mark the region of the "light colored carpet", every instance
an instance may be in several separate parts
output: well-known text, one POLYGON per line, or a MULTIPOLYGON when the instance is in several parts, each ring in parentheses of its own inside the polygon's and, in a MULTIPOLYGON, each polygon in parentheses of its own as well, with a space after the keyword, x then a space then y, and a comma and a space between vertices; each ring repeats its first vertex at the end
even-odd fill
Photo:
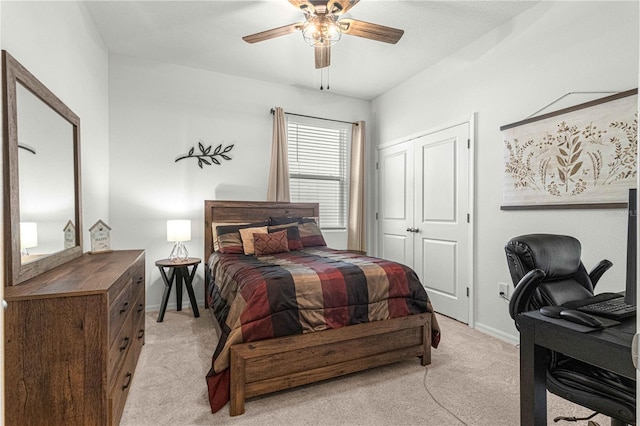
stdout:
MULTIPOLYGON (((452 425, 513 426, 519 424, 519 389, 518 380, 519 352, 517 347, 472 329, 447 317, 439 316, 443 337, 439 348, 432 351, 432 364, 425 369, 414 359, 335 379, 251 399, 245 403, 246 414, 236 417, 229 417, 228 405, 214 415, 209 410, 205 378, 217 340, 209 312, 203 309, 200 318, 194 318, 190 309, 179 312, 168 310, 162 323, 156 323, 157 313, 146 313, 146 339, 121 421, 122 425, 350 425, 452 425), (429 392, 446 408, 441 407, 432 397, 429 392)), ((590 414, 588 410, 574 405, 552 395, 548 395, 548 412, 549 424, 577 425, 568 422, 552 423, 555 416, 582 416, 590 414)), ((595 419, 601 426, 610 423, 599 416, 595 419)), ((577 424, 587 425, 586 421, 577 424)))

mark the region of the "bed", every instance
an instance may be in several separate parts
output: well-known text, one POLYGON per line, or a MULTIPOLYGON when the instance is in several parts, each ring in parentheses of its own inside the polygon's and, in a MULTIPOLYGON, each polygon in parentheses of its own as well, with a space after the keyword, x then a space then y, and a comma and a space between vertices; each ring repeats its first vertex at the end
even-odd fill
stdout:
POLYGON ((438 347, 440 332, 429 298, 414 272, 406 266, 354 252, 333 250, 324 246, 313 230, 320 211, 317 203, 285 203, 206 200, 205 205, 205 306, 211 313, 219 339, 207 377, 210 405, 214 413, 229 401, 229 412, 232 417, 245 413, 245 399, 396 362, 411 357, 418 357, 423 366, 431 363, 431 347, 438 347), (236 225, 250 223, 241 236, 246 244, 251 234, 255 239, 255 254, 248 255, 225 239, 228 235, 238 239, 236 225), (296 218, 268 228, 259 234, 253 233, 264 224, 273 224, 276 218, 296 218), (286 250, 299 241, 305 241, 304 246, 286 250))

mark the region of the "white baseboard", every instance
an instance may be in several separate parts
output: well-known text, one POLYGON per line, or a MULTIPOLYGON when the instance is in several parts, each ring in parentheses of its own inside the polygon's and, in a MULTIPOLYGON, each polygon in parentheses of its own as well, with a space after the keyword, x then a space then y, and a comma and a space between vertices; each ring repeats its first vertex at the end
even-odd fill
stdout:
POLYGON ((484 333, 492 336, 511 344, 518 345, 519 343, 519 336, 515 336, 494 328, 478 322, 475 322, 475 329, 484 333))

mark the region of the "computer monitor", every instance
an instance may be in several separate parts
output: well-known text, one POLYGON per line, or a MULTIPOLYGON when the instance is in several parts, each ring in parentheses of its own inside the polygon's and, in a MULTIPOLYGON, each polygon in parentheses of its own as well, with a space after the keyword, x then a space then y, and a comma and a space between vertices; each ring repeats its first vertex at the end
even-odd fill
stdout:
POLYGON ((625 298, 625 303, 634 305, 636 304, 637 282, 637 224, 638 220, 637 199, 637 189, 632 187, 629 191, 628 216, 627 251, 627 266, 626 275, 625 298))

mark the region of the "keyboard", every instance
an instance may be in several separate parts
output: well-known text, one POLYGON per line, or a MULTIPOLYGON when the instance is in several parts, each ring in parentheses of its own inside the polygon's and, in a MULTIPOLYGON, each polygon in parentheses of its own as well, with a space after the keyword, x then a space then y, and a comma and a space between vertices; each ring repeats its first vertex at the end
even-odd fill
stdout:
POLYGON ((636 314, 636 304, 632 305, 625 303, 624 297, 621 296, 588 304, 582 306, 578 306, 576 309, 583 312, 595 315, 618 320, 633 316, 636 314))

